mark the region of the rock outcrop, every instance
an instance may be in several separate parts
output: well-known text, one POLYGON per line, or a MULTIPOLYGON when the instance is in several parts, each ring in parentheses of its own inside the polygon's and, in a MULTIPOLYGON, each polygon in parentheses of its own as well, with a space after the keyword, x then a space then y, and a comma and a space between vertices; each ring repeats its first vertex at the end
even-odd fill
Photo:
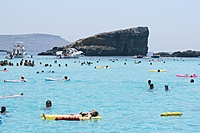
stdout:
POLYGON ((196 51, 188 50, 186 51, 182 51, 184 52, 179 51, 173 52, 172 54, 166 53, 168 52, 164 52, 154 53, 160 55, 162 57, 200 57, 200 51, 196 51))
POLYGON ((55 52, 59 50, 63 50, 63 49, 72 47, 77 49, 83 51, 85 56, 125 56, 142 55, 146 55, 148 51, 148 46, 147 48, 148 41, 149 31, 147 27, 138 27, 136 28, 131 28, 123 30, 119 30, 111 32, 101 33, 87 38, 81 39, 64 47, 55 47, 51 50, 49 50, 46 52, 41 53, 38 55, 55 55, 55 52))

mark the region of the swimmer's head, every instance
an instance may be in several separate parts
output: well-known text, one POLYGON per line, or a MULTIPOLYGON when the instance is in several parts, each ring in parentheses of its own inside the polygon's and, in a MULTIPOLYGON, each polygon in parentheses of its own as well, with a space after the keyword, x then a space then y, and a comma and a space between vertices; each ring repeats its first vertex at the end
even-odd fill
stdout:
POLYGON ((5 112, 6 111, 6 107, 4 106, 1 107, 1 112, 5 112))
POLYGON ((49 100, 47 100, 46 103, 46 107, 51 107, 52 106, 52 102, 49 100))
POLYGON ((93 110, 89 113, 93 116, 91 117, 95 117, 99 115, 99 114, 97 110, 93 110))

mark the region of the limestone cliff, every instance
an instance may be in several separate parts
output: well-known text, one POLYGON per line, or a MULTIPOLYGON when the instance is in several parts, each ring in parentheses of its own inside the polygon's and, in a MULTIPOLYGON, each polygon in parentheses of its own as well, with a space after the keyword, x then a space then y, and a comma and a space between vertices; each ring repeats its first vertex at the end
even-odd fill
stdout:
POLYGON ((87 38, 81 39, 64 47, 54 47, 53 49, 46 52, 40 53, 40 55, 44 54, 46 55, 51 54, 55 55, 55 53, 58 49, 60 50, 71 47, 75 48, 84 52, 84 55, 89 56, 125 56, 142 55, 146 55, 148 50, 147 46, 148 42, 149 31, 147 27, 139 27, 135 28, 132 28, 110 32, 102 33, 87 38))

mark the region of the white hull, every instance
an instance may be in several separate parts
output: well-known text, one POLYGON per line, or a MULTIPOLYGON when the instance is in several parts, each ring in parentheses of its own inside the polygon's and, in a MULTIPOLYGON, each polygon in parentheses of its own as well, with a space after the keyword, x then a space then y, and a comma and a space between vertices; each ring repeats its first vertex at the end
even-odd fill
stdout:
POLYGON ((24 55, 14 55, 14 58, 24 58, 26 56, 24 55))
POLYGON ((13 51, 8 53, 8 55, 4 58, 8 59, 19 58, 24 58, 25 54, 26 56, 26 51, 23 45, 23 42, 16 42, 14 46, 13 51))
POLYGON ((73 55, 69 56, 61 55, 62 56, 57 56, 57 58, 79 58, 80 56, 81 55, 76 56, 78 55, 74 56, 73 55))
POLYGON ((59 60, 59 58, 61 59, 64 58, 62 59, 67 58, 78 58, 82 56, 83 52, 81 51, 77 51, 77 50, 73 48, 69 48, 67 49, 63 50, 65 51, 60 51, 56 52, 56 56, 59 60))

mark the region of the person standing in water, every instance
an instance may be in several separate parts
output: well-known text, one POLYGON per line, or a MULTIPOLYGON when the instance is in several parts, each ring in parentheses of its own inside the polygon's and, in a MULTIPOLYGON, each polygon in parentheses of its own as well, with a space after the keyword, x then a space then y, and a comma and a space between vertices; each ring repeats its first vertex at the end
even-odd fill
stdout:
POLYGON ((154 89, 154 85, 152 84, 150 84, 150 86, 149 90, 153 90, 154 89))
POLYGON ((168 91, 169 90, 168 85, 165 85, 165 91, 168 91))

